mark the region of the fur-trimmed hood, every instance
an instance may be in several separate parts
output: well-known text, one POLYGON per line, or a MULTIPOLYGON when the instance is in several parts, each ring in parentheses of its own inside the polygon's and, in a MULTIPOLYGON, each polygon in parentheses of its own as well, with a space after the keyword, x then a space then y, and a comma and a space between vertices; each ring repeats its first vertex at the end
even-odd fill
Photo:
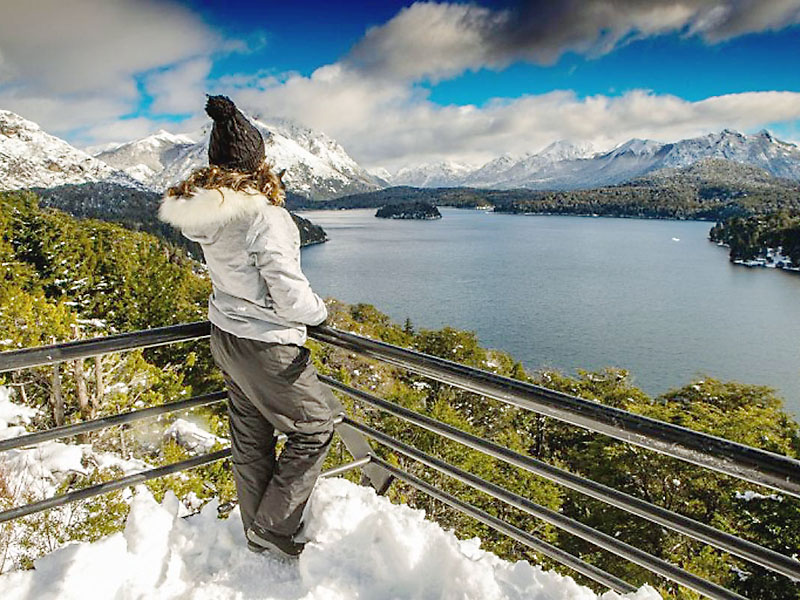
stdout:
POLYGON ((190 197, 165 196, 159 208, 159 219, 187 232, 199 232, 215 230, 228 223, 242 217, 263 211, 265 204, 270 204, 263 194, 256 192, 237 191, 225 187, 217 189, 200 189, 190 197))

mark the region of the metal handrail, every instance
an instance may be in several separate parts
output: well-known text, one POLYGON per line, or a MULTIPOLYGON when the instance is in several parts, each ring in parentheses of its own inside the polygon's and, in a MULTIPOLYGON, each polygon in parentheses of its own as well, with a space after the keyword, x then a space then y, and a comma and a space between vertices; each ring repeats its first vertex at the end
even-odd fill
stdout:
MULTIPOLYGON (((451 385, 528 410, 754 483, 800 497, 800 462, 791 458, 633 413, 457 363, 327 327, 311 327, 308 332, 312 338, 386 362, 451 385)), ((0 353, 0 373, 7 371, 94 356, 107 353, 198 339, 209 335, 211 325, 204 321, 48 346, 0 353)))
MULTIPOLYGON (((524 382, 327 327, 308 328, 312 338, 508 404, 554 418, 708 468, 800 497, 800 461, 617 409, 524 382)), ((321 378, 329 387, 474 449, 722 549, 793 578, 799 578, 798 561, 670 511, 518 453, 325 377, 321 378)), ((685 571, 676 566, 474 476, 369 427, 346 418, 343 427, 362 434, 533 515, 665 577, 715 599, 732 600, 741 596, 685 571)), ((209 322, 198 322, 93 339, 0 353, 0 372, 86 358, 108 353, 199 339, 210 335, 209 322)), ((208 395, 0 441, 0 451, 106 427, 221 400, 223 391, 208 395)), ((204 455, 0 513, 1 522, 224 458, 231 452, 227 449, 204 455)), ((473 512, 478 510, 439 490, 432 495, 486 523, 528 545, 547 543, 504 522, 489 523, 494 517, 473 512)), ((337 473, 360 466, 380 470, 391 478, 397 468, 386 468, 385 461, 369 460, 368 447, 362 441, 355 461, 333 470, 337 473)), ((570 566, 581 572, 587 568, 602 578, 610 575, 567 554, 561 559, 583 563, 570 566)), ((564 552, 552 546, 551 558, 564 552)), ((603 584, 616 589, 610 580, 603 584)))
POLYGON ((69 342, 2 352, 0 354, 0 373, 68 361, 143 348, 153 347, 204 338, 210 336, 210 324, 207 320, 188 323, 69 342))
POLYGON ((635 592, 637 588, 629 583, 554 546, 545 541, 463 501, 415 476, 408 473, 373 455, 372 462, 380 465, 394 476, 425 493, 497 531, 568 567, 601 584, 623 594, 635 592))
POLYGON ((743 596, 704 579, 677 566, 561 514, 540 505, 437 458, 431 456, 380 431, 346 417, 344 421, 369 437, 395 451, 430 467, 509 505, 521 510, 554 526, 641 566, 650 571, 715 600, 747 600, 743 596))
POLYGON ((358 401, 386 412, 447 439, 453 440, 477 451, 532 473, 673 530, 785 575, 795 580, 800 580, 800 561, 725 532, 604 485, 574 474, 531 457, 526 456, 437 420, 418 413, 342 383, 329 377, 321 376, 322 381, 328 386, 345 394, 358 401))
POLYGON ((550 417, 719 472, 800 497, 800 461, 784 456, 605 405, 436 357, 327 327, 310 329, 312 338, 400 367, 441 382, 527 410, 550 417))
POLYGON ((130 486, 139 484, 145 481, 200 466, 226 458, 230 455, 230 449, 226 448, 215 452, 201 455, 167 465, 126 476, 118 479, 24 505, 0 512, 0 523, 20 518, 59 506, 83 500, 130 486))
POLYGON ((228 397, 226 392, 220 391, 160 405, 110 416, 49 429, 7 439, 0 440, 0 452, 37 444, 52 440, 96 431, 168 413, 191 409, 197 407, 219 402, 228 397))
MULTIPOLYGON (((228 458, 231 454, 230 447, 213 452, 204 454, 167 465, 143 471, 111 481, 70 492, 0 512, 0 524, 27 516, 63 505, 84 500, 130 486, 139 484, 149 480, 166 476, 178 472, 198 467, 228 458)), ((355 468, 363 466, 370 462, 371 457, 364 457, 334 468, 322 473, 321 477, 335 476, 355 468)))

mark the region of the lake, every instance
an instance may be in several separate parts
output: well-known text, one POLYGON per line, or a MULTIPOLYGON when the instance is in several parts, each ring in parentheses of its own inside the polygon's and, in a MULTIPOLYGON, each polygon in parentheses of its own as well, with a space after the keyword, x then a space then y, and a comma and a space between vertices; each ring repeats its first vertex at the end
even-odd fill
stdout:
POLYGON ((800 274, 734 265, 728 261, 727 250, 709 242, 706 235, 712 224, 707 222, 515 215, 442 208, 443 219, 429 222, 375 219, 375 210, 307 211, 300 213, 326 229, 331 241, 302 250, 303 268, 317 293, 351 303, 369 302, 401 324, 408 316, 417 328, 453 327, 475 331, 484 346, 507 351, 530 369, 555 368, 569 374, 616 365, 630 371, 637 386, 654 395, 705 376, 776 387, 793 413, 800 416, 800 274))

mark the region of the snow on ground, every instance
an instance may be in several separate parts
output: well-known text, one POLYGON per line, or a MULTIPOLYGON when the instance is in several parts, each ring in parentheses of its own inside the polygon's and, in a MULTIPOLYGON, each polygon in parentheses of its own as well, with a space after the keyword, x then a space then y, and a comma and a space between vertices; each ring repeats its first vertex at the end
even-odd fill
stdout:
POLYGON ((219 437, 207 431, 196 423, 182 418, 177 418, 164 433, 165 437, 173 439, 180 445, 190 451, 196 453, 202 453, 209 452, 215 444, 220 443, 225 444, 229 441, 219 437))
MULTIPOLYGON (((595 600, 599 597, 571 579, 523 562, 509 563, 479 549, 477 540, 459 541, 453 534, 426 520, 422 511, 395 505, 366 488, 339 478, 319 482, 306 515, 308 544, 297 562, 284 562, 268 554, 256 555, 247 550, 237 509, 226 521, 217 518, 215 502, 206 506, 200 514, 186 519, 179 518, 180 502, 169 494, 159 506, 143 486, 137 489, 125 531, 92 543, 73 543, 36 561, 35 570, 15 572, 0 576, 0 596, 5 600, 81 600, 114 598, 119 600, 179 598, 183 600, 227 599, 322 600, 460 599, 595 600)), ((645 587, 623 598, 630 600, 657 600, 661 597, 651 588, 645 587)), ((607 591, 602 600, 619 600, 620 595, 607 591)))
POLYGON ((11 401, 12 390, 8 387, 0 386, 0 439, 19 436, 25 432, 24 424, 27 424, 38 413, 35 409, 16 404, 11 401))
MULTIPOLYGON (((94 464, 100 468, 119 467, 126 475, 149 468, 146 462, 136 459, 124 459, 113 453, 94 451, 89 444, 68 444, 57 441, 48 441, 36 445, 10 450, 0 453, 0 469, 3 473, 13 501, 21 500, 24 496, 34 496, 34 499, 41 499, 54 495, 61 484, 73 473, 88 474, 94 464)), ((14 403, 11 399, 11 390, 0 385, 0 440, 21 436, 27 432, 25 426, 37 413, 36 409, 14 403)))
MULTIPOLYGON (((390 502, 369 489, 338 478, 319 482, 306 515, 308 545, 298 562, 287 563, 268 555, 255 555, 247 550, 237 508, 227 520, 217 519, 216 502, 208 503, 199 514, 183 519, 187 509, 171 494, 159 505, 143 485, 136 490, 125 530, 92 543, 70 543, 35 561, 35 570, 0 574, 0 597, 4 600, 82 600, 114 598, 120 600, 180 598, 184 600, 227 599, 321 600, 462 599, 597 600, 598 596, 570 579, 525 562, 510 563, 480 549, 479 539, 461 541, 424 517, 424 512, 390 502)), ((13 495, 34 492, 37 497, 49 497, 71 472, 86 473, 87 459, 101 466, 119 465, 126 473, 147 467, 143 462, 122 460, 114 454, 93 452, 90 446, 49 442, 33 447, 0 453, 0 467, 5 473, 13 495)), ((9 388, 0 387, 0 439, 21 435, 37 411, 12 402, 9 388)), ((189 421, 177 420, 170 429, 185 441, 196 436, 201 445, 218 439, 189 421)), ((657 600, 661 597, 650 587, 624 597, 630 600, 657 600)), ((602 600, 618 600, 620 595, 608 591, 602 600)))

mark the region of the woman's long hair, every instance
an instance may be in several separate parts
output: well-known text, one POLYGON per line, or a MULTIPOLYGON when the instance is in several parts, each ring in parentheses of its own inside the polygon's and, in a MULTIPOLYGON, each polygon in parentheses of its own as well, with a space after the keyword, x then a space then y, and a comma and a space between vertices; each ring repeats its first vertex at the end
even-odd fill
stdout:
POLYGON ((227 188, 248 193, 265 195, 272 204, 282 206, 285 200, 285 187, 282 181, 283 171, 278 174, 274 172, 269 164, 265 160, 259 168, 252 172, 244 173, 211 165, 194 170, 187 179, 167 190, 167 196, 180 197, 189 197, 200 189, 214 189, 227 188))

